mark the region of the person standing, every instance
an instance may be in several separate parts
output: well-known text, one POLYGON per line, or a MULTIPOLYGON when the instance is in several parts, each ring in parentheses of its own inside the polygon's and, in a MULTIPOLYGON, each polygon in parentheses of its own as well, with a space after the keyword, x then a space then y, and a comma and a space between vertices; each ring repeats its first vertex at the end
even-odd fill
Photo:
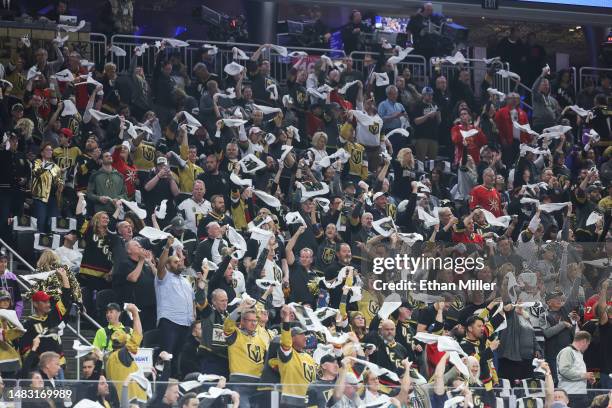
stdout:
POLYGON ((19 318, 21 318, 23 311, 23 303, 20 286, 16 275, 11 272, 7 269, 8 263, 8 257, 6 253, 0 252, 0 290, 8 292, 10 303, 10 308, 14 310, 19 318))
POLYGON ((38 232, 47 232, 49 229, 49 220, 53 217, 59 217, 59 198, 63 189, 64 184, 61 168, 52 161, 53 149, 51 143, 43 143, 40 150, 40 159, 36 159, 33 165, 32 194, 34 205, 34 215, 37 220, 38 232))
POLYGON ((167 200, 166 218, 164 218, 165 224, 176 215, 176 208, 174 204, 174 199, 180 192, 175 176, 168 165, 168 161, 165 157, 161 156, 156 159, 156 168, 151 171, 148 179, 144 185, 144 194, 146 210, 148 214, 153 214, 156 206, 159 206, 163 200, 167 200))
POLYGON ((494 169, 488 168, 483 171, 483 184, 474 187, 470 193, 469 208, 473 211, 478 206, 492 213, 495 217, 499 217, 503 215, 501 204, 501 197, 495 186, 495 179, 496 177, 494 169))
POLYGON ((113 290, 116 290, 120 301, 124 303, 134 303, 141 311, 142 325, 144 332, 154 329, 157 321, 156 316, 156 300, 154 284, 155 276, 153 272, 156 268, 153 255, 150 251, 145 250, 137 240, 131 240, 126 245, 127 257, 121 261, 117 267, 113 269, 112 280, 112 284, 113 290))
POLYGON ((186 269, 182 258, 176 255, 169 256, 169 251, 175 239, 172 235, 167 240, 159 259, 155 281, 155 292, 157 303, 157 325, 162 337, 162 342, 161 346, 163 350, 177 357, 172 360, 172 376, 177 378, 179 374, 178 355, 189 334, 191 325, 194 320, 195 313, 194 302, 195 296, 191 284, 181 274, 186 269))
POLYGON ((414 114, 415 142, 416 158, 421 161, 425 161, 426 159, 435 160, 438 154, 438 131, 441 121, 441 114, 437 106, 433 101, 433 89, 430 87, 424 87, 422 90, 422 101, 416 106, 414 114))
POLYGON ((341 30, 341 35, 344 46, 345 55, 350 55, 354 51, 363 51, 364 47, 364 38, 363 34, 371 31, 369 27, 363 22, 361 13, 357 10, 352 10, 350 20, 341 30))
POLYGON ((230 382, 235 384, 246 383, 245 387, 236 385, 232 389, 241 395, 240 408, 251 407, 250 399, 256 391, 248 383, 253 383, 259 382, 264 366, 265 356, 268 345, 266 341, 257 330, 258 323, 254 300, 245 300, 224 320, 224 332, 228 346, 228 351, 230 378, 230 382), (240 315, 240 328, 235 324, 240 315))
POLYGON ((132 330, 131 328, 127 328, 120 322, 121 308, 118 303, 109 303, 106 308, 106 317, 108 325, 97 330, 92 345, 103 352, 111 351, 113 350, 112 337, 113 333, 117 331, 121 331, 127 334, 131 334, 132 330))
POLYGON ((531 137, 528 133, 524 132, 514 127, 513 122, 517 122, 522 125, 528 124, 528 117, 526 112, 520 108, 520 97, 518 93, 512 92, 507 95, 506 101, 506 105, 499 109, 495 115, 495 122, 497 126, 499 134, 499 142, 501 149, 504 153, 502 156, 504 164, 510 165, 516 156, 518 155, 520 143, 527 143, 531 137))
POLYGON ((551 88, 549 80, 546 78, 550 73, 550 68, 547 64, 542 70, 541 75, 537 78, 532 87, 533 121, 533 129, 539 133, 544 129, 556 125, 560 114, 560 109, 559 104, 555 98, 551 96, 551 88))
POLYGON ((583 357, 584 352, 587 350, 591 341, 591 334, 585 331, 578 331, 575 335, 572 343, 560 351, 556 358, 559 382, 558 387, 566 391, 569 397, 571 407, 585 407, 589 405, 587 394, 587 383, 593 384, 595 381, 594 372, 588 372, 583 357))
POLYGON ((105 211, 108 213, 113 213, 115 209, 114 201, 120 199, 127 199, 127 193, 124 178, 117 170, 113 168, 113 158, 110 152, 104 152, 102 155, 102 164, 99 170, 92 174, 89 180, 87 191, 87 199, 94 203, 94 212, 105 211))
POLYGON ((597 306, 599 315, 600 341, 600 345, 601 355, 603 356, 601 368, 600 383, 602 389, 612 389, 612 351, 610 347, 612 343, 612 306, 609 305, 611 301, 608 290, 610 281, 609 279, 602 283, 597 306))
POLYGON ((304 406, 307 394, 309 384, 316 380, 316 364, 312 356, 305 351, 306 341, 306 330, 299 326, 291 327, 292 314, 290 306, 285 305, 281 310, 282 327, 281 334, 281 346, 278 352, 280 378, 282 386, 281 405, 285 407, 300 407, 304 406))

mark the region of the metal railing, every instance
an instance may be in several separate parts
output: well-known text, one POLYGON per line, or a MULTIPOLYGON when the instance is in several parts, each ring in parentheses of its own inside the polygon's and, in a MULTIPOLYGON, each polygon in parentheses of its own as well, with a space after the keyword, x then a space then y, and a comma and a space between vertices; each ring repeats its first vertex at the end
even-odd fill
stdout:
MULTIPOLYGON (((123 379, 104 378, 97 380, 55 380, 55 388, 43 387, 42 381, 37 382, 31 379, 5 380, 1 394, 2 402, 16 404, 27 401, 31 403, 44 400, 52 400, 65 406, 73 405, 85 399, 94 399, 100 390, 104 391, 106 387, 114 387, 117 393, 108 393, 105 397, 110 404, 124 406, 121 401, 112 401, 113 395, 122 395, 128 393, 123 401, 143 398, 142 403, 150 403, 161 400, 165 393, 169 386, 176 386, 177 383, 149 380, 147 384, 134 382, 138 387, 129 387, 123 379), (150 394, 144 394, 146 385, 150 385, 150 394), (93 393, 87 391, 93 389, 93 393)), ((215 406, 230 406, 238 398, 262 398, 270 408, 276 408, 281 406, 283 386, 302 388, 304 392, 308 389, 310 395, 328 400, 331 396, 329 385, 301 384, 296 385, 271 383, 219 383, 218 380, 201 382, 195 379, 188 382, 178 383, 179 391, 183 395, 192 391, 198 400, 209 399, 208 407, 214 402, 215 406), (210 387, 215 387, 214 392, 210 387)), ((495 398, 495 405, 513 408, 520 406, 538 406, 538 401, 545 402, 544 389, 508 388, 493 388, 493 395, 480 387, 469 387, 474 401, 495 398)), ((587 389, 587 396, 589 403, 597 396, 608 394, 610 390, 602 389, 587 389)), ((365 386, 360 382, 357 394, 360 399, 359 408, 365 407, 373 401, 364 401, 365 386)), ((385 395, 386 387, 370 385, 368 391, 378 393, 379 397, 385 395)), ((427 392, 430 394, 434 391, 430 388, 427 392)), ((446 387, 446 391, 450 391, 451 387, 446 387)))
MULTIPOLYGON (((403 61, 397 64, 398 73, 400 76, 407 67, 411 73, 411 77, 417 85, 424 86, 428 84, 429 80, 429 76, 425 57, 414 54, 408 54, 403 61)), ((364 58, 369 55, 375 57, 379 54, 365 51, 354 51, 349 55, 353 61, 353 68, 358 71, 363 71, 364 67, 364 58)), ((385 59, 394 55, 390 52, 385 54, 385 59)))
MULTIPOLYGON (((84 311, 77 309, 76 320, 76 329, 70 324, 65 322, 66 324, 66 328, 73 332, 82 343, 91 346, 92 344, 90 340, 81 335, 81 317, 83 317, 90 323, 94 325, 97 329, 102 328, 99 324, 84 311)), ((0 243, 9 253, 9 265, 10 271, 14 273, 15 269, 15 258, 27 269, 31 272, 36 272, 35 268, 28 262, 16 251, 3 240, 0 238, 0 243)), ((17 281, 22 288, 27 291, 31 289, 30 285, 19 275, 15 273, 17 281)), ((79 369, 76 374, 79 375, 80 371, 79 369)), ((32 306, 32 313, 34 312, 33 305, 32 306)), ((77 357, 77 366, 79 360, 77 357)))
POLYGON ((612 68, 587 67, 581 67, 579 70, 579 88, 582 89, 584 81, 588 78, 592 79, 594 84, 597 85, 599 77, 603 73, 608 73, 612 74, 612 68))

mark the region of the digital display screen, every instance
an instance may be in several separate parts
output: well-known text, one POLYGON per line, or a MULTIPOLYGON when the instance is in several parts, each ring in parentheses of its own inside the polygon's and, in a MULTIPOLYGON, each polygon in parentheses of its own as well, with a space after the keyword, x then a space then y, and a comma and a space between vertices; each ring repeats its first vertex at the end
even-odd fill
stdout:
POLYGON ((562 4, 567 5, 582 6, 595 7, 608 8, 612 8, 612 0, 518 0, 524 2, 539 3, 562 4))

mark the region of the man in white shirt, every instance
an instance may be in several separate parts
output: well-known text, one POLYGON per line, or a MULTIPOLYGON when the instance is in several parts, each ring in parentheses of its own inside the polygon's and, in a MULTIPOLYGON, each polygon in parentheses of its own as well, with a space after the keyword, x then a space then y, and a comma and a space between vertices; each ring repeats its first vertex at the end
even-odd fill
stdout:
MULTIPOLYGON (((155 281, 155 289, 157 304, 157 310, 158 328, 161 333, 161 349, 177 357, 190 332, 191 325, 195 319, 195 293, 190 283, 181 274, 185 269, 184 260, 176 255, 169 256, 169 251, 174 241, 174 237, 169 237, 159 259, 155 281)), ((178 376, 178 358, 173 358, 172 363, 172 376, 178 376)))
POLYGON ((558 388, 565 390, 569 396, 571 407, 585 407, 589 405, 587 398, 587 382, 593 384, 595 381, 594 372, 588 372, 583 357, 584 352, 587 350, 591 341, 591 334, 585 331, 579 331, 575 334, 573 343, 561 350, 557 356, 558 384, 558 388))
POLYGON ((193 187, 192 196, 179 204, 178 209, 184 213, 185 222, 187 229, 191 230, 194 234, 197 234, 197 228, 199 221, 205 217, 211 209, 211 203, 204 198, 205 190, 205 183, 201 180, 195 180, 193 187))
POLYGON ((354 116, 356 120, 356 142, 365 147, 369 171, 374 172, 378 171, 378 167, 381 162, 381 153, 382 149, 385 145, 384 139, 381 140, 381 132, 383 125, 383 119, 379 116, 373 99, 367 99, 364 104, 365 115, 354 110, 354 116))
POLYGON ((60 257, 62 264, 67 265, 71 271, 77 273, 80 267, 81 262, 83 254, 77 249, 74 249, 75 245, 78 241, 77 232, 76 230, 70 230, 64 237, 63 245, 55 250, 56 254, 60 257))

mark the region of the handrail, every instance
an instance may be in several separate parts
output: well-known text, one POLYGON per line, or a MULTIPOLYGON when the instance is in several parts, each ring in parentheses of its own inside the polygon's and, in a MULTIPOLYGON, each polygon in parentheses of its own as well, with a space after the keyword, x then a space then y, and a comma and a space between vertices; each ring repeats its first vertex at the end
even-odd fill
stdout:
POLYGON ((579 71, 579 81, 580 89, 582 89, 583 73, 584 70, 590 70, 598 72, 612 72, 612 68, 591 67, 581 67, 579 71))
MULTIPOLYGON (((0 238, 0 244, 9 251, 12 255, 17 257, 19 261, 21 261, 31 272, 35 272, 35 268, 31 265, 9 245, 5 241, 0 238)), ((92 344, 89 340, 80 335, 80 318, 76 330, 68 324, 65 325, 78 336, 80 340, 85 342, 91 346, 92 344)), ((84 317, 98 329, 103 328, 94 319, 85 312, 79 309, 79 315, 84 317)), ((32 288, 29 285, 23 282, 23 278, 19 275, 15 274, 17 281, 24 289, 29 290, 32 288)))

